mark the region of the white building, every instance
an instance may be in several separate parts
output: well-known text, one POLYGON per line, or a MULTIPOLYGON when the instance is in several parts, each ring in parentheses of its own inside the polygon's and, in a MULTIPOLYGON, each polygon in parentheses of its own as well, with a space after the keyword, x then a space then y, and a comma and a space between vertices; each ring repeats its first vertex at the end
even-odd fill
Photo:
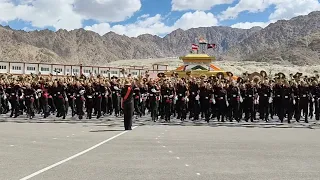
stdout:
POLYGON ((10 63, 10 68, 9 73, 14 74, 24 74, 24 63, 16 62, 18 63, 10 63))
POLYGON ((9 62, 0 62, 0 73, 8 73, 9 71, 10 66, 9 68, 9 62))

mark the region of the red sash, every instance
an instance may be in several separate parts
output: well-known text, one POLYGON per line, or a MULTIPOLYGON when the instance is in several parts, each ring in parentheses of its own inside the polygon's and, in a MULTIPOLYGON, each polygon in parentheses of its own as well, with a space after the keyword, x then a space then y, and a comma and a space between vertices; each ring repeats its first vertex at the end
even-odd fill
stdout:
POLYGON ((127 100, 128 96, 129 97, 131 91, 131 87, 129 86, 127 91, 123 99, 122 105, 122 109, 124 108, 123 104, 124 106, 124 101, 127 100))
POLYGON ((127 98, 129 97, 131 91, 131 87, 129 86, 127 91, 123 99, 124 101, 128 99, 127 98))

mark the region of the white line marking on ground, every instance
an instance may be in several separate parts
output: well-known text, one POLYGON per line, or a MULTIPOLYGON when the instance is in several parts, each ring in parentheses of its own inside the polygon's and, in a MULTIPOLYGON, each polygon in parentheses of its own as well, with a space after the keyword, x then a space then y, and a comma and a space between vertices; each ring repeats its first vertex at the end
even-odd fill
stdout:
POLYGON ((10 145, 10 147, 13 147, 15 145, 10 145))
POLYGON ((164 148, 167 146, 162 146, 164 148))
POLYGON ((190 165, 186 164, 184 165, 187 167, 190 165))
POLYGON ((54 138, 52 139, 56 139, 58 138, 54 138))
POLYGON ((196 175, 200 176, 200 173, 196 173, 196 175))
POLYGON ((68 135, 67 138, 69 137, 68 135))
POLYGON ((169 151, 169 153, 174 153, 171 151, 169 151))
POLYGON ((176 159, 180 159, 180 157, 176 157, 176 159))
POLYGON ((159 138, 154 138, 157 140, 159 138))
POLYGON ((72 134, 73 137, 75 134, 72 134))
POLYGON ((157 141, 157 143, 160 143, 160 141, 157 141))
MULTIPOLYGON (((38 171, 20 179, 21 180, 27 180, 40 174, 53 168, 71 160, 84 154, 112 140, 130 131, 124 131, 114 136, 99 143, 85 150, 67 158, 49 166, 42 169, 38 171)), ((138 126, 131 128, 134 129, 138 127, 138 126)))
POLYGON ((33 143, 36 143, 36 141, 33 141, 33 143))

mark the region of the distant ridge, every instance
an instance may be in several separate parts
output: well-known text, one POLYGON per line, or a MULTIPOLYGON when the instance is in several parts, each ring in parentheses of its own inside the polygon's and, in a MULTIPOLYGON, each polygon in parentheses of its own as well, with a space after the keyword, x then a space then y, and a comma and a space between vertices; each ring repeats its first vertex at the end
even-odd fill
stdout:
POLYGON ((48 30, 33 31, 27 32, 20 30, 14 30, 7 26, 0 26, 0 60, 5 61, 44 62, 57 63, 94 65, 101 64, 122 59, 147 59, 152 58, 175 57, 184 55, 190 51, 191 45, 199 36, 203 36, 209 43, 217 43, 218 47, 215 51, 209 50, 208 54, 217 56, 217 59, 230 60, 239 60, 262 61, 278 63, 289 63, 301 65, 306 64, 316 64, 320 62, 320 11, 316 11, 304 16, 299 16, 295 17, 290 20, 280 20, 264 28, 258 27, 254 27, 250 29, 240 29, 222 26, 194 28, 185 31, 181 29, 176 30, 167 35, 162 38, 154 35, 146 34, 141 35, 135 38, 131 38, 124 35, 119 35, 113 32, 109 32, 102 36, 94 32, 82 29, 78 29, 70 31, 64 30, 59 30, 55 32, 48 30))

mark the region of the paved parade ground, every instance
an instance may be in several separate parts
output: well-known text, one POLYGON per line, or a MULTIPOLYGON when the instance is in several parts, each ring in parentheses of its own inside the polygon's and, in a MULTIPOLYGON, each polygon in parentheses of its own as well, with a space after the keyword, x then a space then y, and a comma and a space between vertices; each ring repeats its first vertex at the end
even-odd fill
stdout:
POLYGON ((194 180, 198 179, 205 180, 241 180, 284 179, 293 180, 320 179, 320 123, 312 120, 309 124, 303 123, 283 124, 276 122, 266 123, 262 122, 248 123, 226 123, 210 122, 209 124, 201 122, 194 123, 190 122, 181 123, 177 121, 168 124, 150 122, 147 117, 135 122, 133 131, 124 131, 122 118, 111 117, 100 120, 93 119, 89 121, 81 122, 71 118, 63 121, 50 119, 44 120, 39 119, 27 120, 23 118, 11 119, 1 115, 0 132, 0 180, 30 179, 41 180, 174 180, 194 180))

